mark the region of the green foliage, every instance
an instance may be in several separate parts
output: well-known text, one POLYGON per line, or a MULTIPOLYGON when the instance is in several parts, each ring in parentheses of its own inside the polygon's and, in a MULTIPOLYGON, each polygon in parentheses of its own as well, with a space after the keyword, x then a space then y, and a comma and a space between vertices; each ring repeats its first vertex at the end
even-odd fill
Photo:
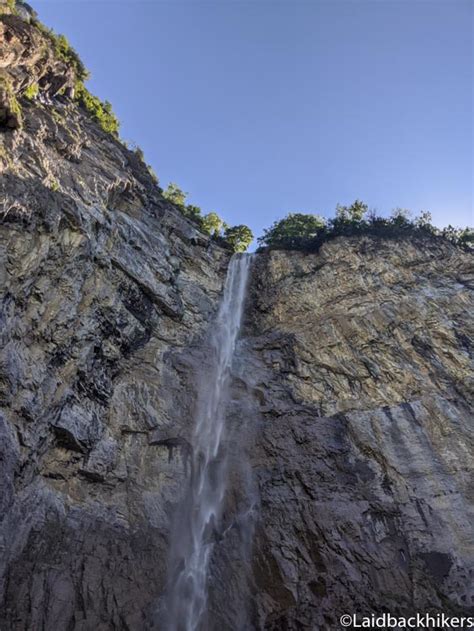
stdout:
POLYGON ((62 34, 58 35, 53 34, 52 38, 54 43, 56 53, 58 57, 73 67, 78 81, 84 81, 89 78, 89 72, 85 67, 77 52, 75 50, 69 43, 66 37, 62 34))
POLYGON ((178 208, 186 217, 194 222, 202 229, 203 220, 200 207, 190 204, 186 204, 186 200, 188 193, 184 192, 176 183, 169 183, 168 187, 163 193, 164 198, 166 199, 178 208))
POLYGON ((231 227, 227 226, 224 231, 224 238, 234 252, 245 252, 253 240, 253 234, 249 227, 245 225, 237 225, 231 227))
POLYGON ((474 248, 474 229, 467 227, 463 229, 453 227, 451 224, 446 227, 440 231, 441 236, 458 245, 465 247, 466 249, 470 249, 474 248))
POLYGON ((462 246, 468 249, 474 249, 474 229, 467 227, 459 230, 457 237, 457 243, 462 246))
POLYGON ((432 216, 430 212, 426 211, 422 211, 415 219, 414 222, 417 227, 430 229, 432 226, 431 221, 432 223, 432 216))
POLYGON ((34 100, 37 96, 39 92, 39 87, 38 83, 34 83, 29 86, 26 89, 23 94, 23 96, 29 100, 34 100))
POLYGON ((133 151, 139 160, 145 167, 154 183, 154 184, 159 185, 159 180, 153 168, 146 162, 144 153, 142 149, 135 143, 131 143, 124 140, 121 142, 131 151, 133 151))
POLYGON ((355 200, 355 202, 350 206, 343 206, 338 204, 336 207, 336 220, 347 223, 361 221, 364 216, 369 210, 367 205, 359 200, 355 200))
POLYGON ((173 183, 169 183, 167 189, 163 192, 163 196, 169 201, 180 208, 182 210, 184 210, 187 193, 183 192, 177 185, 173 183))
POLYGON ((52 29, 48 28, 37 19, 33 19, 31 22, 41 33, 49 39, 52 44, 55 53, 57 57, 65 62, 74 69, 76 78, 79 82, 83 82, 89 78, 89 72, 84 65, 80 57, 64 35, 55 33, 52 29))
POLYGON ((223 228, 224 224, 223 220, 214 212, 210 212, 202 218, 201 227, 203 231, 210 235, 215 237, 220 236, 223 228))
POLYGON ((117 137, 120 124, 112 109, 111 104, 107 101, 102 102, 99 98, 91 94, 82 82, 78 82, 75 91, 75 97, 78 101, 96 120, 104 131, 110 133, 117 137))
POLYGON ((138 158, 141 162, 145 163, 145 158, 143 150, 138 146, 137 145, 133 148, 132 148, 126 143, 124 143, 126 147, 133 151, 138 158))
POLYGON ((326 221, 316 215, 299 215, 289 214, 286 218, 274 223, 270 229, 265 230, 263 236, 258 239, 259 246, 274 249, 295 249, 307 251, 317 251, 322 244, 338 236, 371 235, 387 238, 397 238, 409 235, 421 237, 431 236, 437 238, 444 238, 457 245, 469 249, 474 247, 474 232, 471 228, 459 229, 452 226, 439 230, 431 224, 431 213, 423 212, 412 220, 410 211, 398 208, 394 210, 389 218, 380 217, 373 211, 369 212, 367 205, 357 200, 349 207, 337 205, 335 217, 326 221))
POLYGON ((20 104, 15 96, 16 95, 11 94, 9 98, 9 106, 11 113, 16 115, 17 117, 19 122, 21 123, 22 119, 22 109, 20 104))
POLYGON ((155 171, 152 167, 152 166, 146 163, 145 164, 147 169, 150 176, 154 183, 155 184, 158 186, 159 184, 159 179, 155 171))
MULTIPOLYGON (((89 77, 89 73, 78 54, 64 35, 56 34, 53 30, 48 28, 36 19, 32 19, 31 23, 51 42, 55 55, 73 69, 76 77, 75 96, 76 100, 93 116, 100 125, 103 130, 115 136, 118 136, 119 126, 119 122, 112 109, 111 104, 107 101, 102 101, 97 97, 91 94, 84 84, 89 77)), ((25 93, 26 98, 34 98, 35 94, 29 96, 25 93)))
POLYGON ((395 226, 401 228, 411 226, 412 222, 410 218, 411 213, 408 209, 397 208, 392 211, 391 218, 391 223, 395 226))
POLYGON ((16 0, 7 0, 6 4, 6 8, 5 6, 0 6, 0 15, 5 14, 12 13, 16 14, 16 0))
POLYGON ((167 188, 163 193, 163 197, 179 209, 183 215, 195 223, 200 230, 205 233, 225 247, 231 248, 234 252, 244 252, 253 240, 253 235, 250 229, 244 225, 229 227, 216 212, 210 212, 203 216, 200 207, 190 204, 186 204, 187 193, 182 190, 176 183, 170 183, 167 188))
POLYGON ((6 101, 7 107, 7 118, 9 118, 12 127, 17 129, 21 127, 23 122, 23 115, 22 108, 15 95, 10 78, 1 74, 0 75, 0 95, 3 100, 6 101))
POLYGON ((259 244, 275 248, 304 249, 309 243, 320 231, 325 229, 326 223, 325 219, 318 215, 298 213, 290 213, 284 218, 275 222, 270 228, 265 230, 263 236, 258 239, 259 244))
POLYGON ((193 205, 189 204, 184 207, 183 214, 190 219, 200 224, 202 223, 201 209, 200 207, 193 205))

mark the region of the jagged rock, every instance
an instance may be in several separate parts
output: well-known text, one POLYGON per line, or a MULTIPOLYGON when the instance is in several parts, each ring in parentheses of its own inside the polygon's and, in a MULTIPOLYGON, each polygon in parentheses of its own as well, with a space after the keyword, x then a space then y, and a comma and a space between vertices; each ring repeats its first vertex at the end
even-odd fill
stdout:
POLYGON ((1 15, 0 24, 0 70, 3 76, 10 84, 14 94, 19 96, 29 86, 35 84, 40 86, 45 95, 51 98, 62 92, 73 88, 75 77, 73 69, 64 60, 57 58, 47 37, 37 28, 28 21, 31 15, 26 5, 19 3, 18 8, 19 15, 1 15))

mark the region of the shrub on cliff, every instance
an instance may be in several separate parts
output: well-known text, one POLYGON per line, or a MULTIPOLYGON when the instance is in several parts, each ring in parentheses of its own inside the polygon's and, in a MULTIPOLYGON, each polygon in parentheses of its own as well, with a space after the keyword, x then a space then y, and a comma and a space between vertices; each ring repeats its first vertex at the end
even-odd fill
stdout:
MULTIPOLYGON (((117 137, 119 129, 119 122, 112 109, 111 104, 107 101, 102 101, 91 93, 86 87, 84 82, 89 78, 90 74, 83 63, 80 57, 64 35, 56 34, 52 29, 48 28, 35 18, 30 21, 51 43, 55 56, 66 63, 69 67, 73 69, 76 79, 76 83, 74 93, 75 98, 92 116, 99 124, 103 130, 117 137)), ((27 98, 29 94, 24 94, 27 98)))
POLYGON ((265 230, 263 236, 258 239, 259 244, 273 248, 296 249, 305 249, 320 232, 326 229, 326 220, 318 215, 298 213, 290 213, 285 218, 275 222, 270 228, 265 230))
POLYGON ((0 127, 13 129, 17 129, 21 127, 23 122, 23 116, 21 106, 17 99, 12 87, 11 80, 7 77, 0 75, 0 127))
POLYGON ((25 90, 23 94, 24 97, 29 100, 33 100, 38 96, 39 92, 39 87, 38 83, 31 83, 25 90))
POLYGON ((112 109, 111 104, 107 101, 102 101, 97 97, 91 94, 82 82, 77 82, 75 90, 75 97, 78 101, 97 121, 103 130, 117 137, 120 124, 112 109))
POLYGON ((368 205, 359 200, 355 200, 355 202, 350 206, 336 205, 336 212, 334 222, 344 223, 349 224, 360 222, 369 211, 368 205))
POLYGON ((183 190, 174 183, 169 183, 167 189, 163 192, 163 196, 169 201, 184 210, 187 194, 183 190))
POLYGON ((326 220, 317 215, 307 214, 290 214, 273 224, 258 240, 260 248, 279 249, 293 249, 307 251, 317 251, 323 243, 339 236, 370 235, 388 238, 396 238, 408 235, 427 237, 443 238, 466 249, 474 247, 474 231, 469 228, 461 229, 450 226, 441 230, 431 224, 431 214, 423 212, 412 220, 409 211, 399 208, 395 209, 389 218, 379 216, 374 212, 369 212, 368 206, 358 199, 350 206, 337 206, 334 218, 326 220))
POLYGON ((79 55, 71 45, 66 37, 61 34, 57 34, 51 29, 47 27, 34 17, 31 22, 41 33, 49 39, 52 44, 55 53, 57 57, 65 62, 74 69, 77 80, 82 82, 88 79, 90 74, 83 63, 79 55))
POLYGON ((222 219, 215 212, 211 212, 203 216, 201 226, 202 230, 211 236, 217 237, 222 235, 224 227, 224 223, 222 219))
POLYGON ((179 209, 182 214, 195 223, 200 230, 205 233, 218 242, 223 246, 231 249, 235 252, 244 252, 253 240, 253 235, 250 229, 246 225, 228 226, 217 213, 213 212, 203 215, 200 207, 190 204, 186 204, 187 193, 174 183, 170 183, 167 188, 163 193, 163 197, 179 209))

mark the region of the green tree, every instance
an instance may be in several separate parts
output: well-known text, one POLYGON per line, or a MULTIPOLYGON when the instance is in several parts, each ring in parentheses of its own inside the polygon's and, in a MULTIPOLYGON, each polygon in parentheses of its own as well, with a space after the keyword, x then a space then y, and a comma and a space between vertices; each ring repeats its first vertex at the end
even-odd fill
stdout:
POLYGON ((78 81, 75 87, 75 97, 78 101, 96 120, 104 131, 117 137, 120 124, 112 109, 111 104, 107 101, 102 102, 99 98, 91 94, 82 82, 78 81))
POLYGON ((223 220, 214 212, 210 212, 203 217, 202 222, 202 229, 210 235, 215 237, 220 235, 224 224, 223 220))
POLYGON ((291 213, 284 218, 274 223, 270 228, 265 230, 263 236, 258 238, 259 245, 275 247, 294 248, 302 248, 322 231, 326 230, 326 223, 325 219, 318 215, 313 214, 291 213))
POLYGON ((458 246, 469 250, 474 249, 474 230, 470 228, 457 228, 450 225, 440 230, 431 224, 432 218, 429 212, 423 211, 415 218, 409 210, 396 208, 389 218, 377 215, 375 211, 368 211, 368 206, 357 199, 351 206, 337 206, 335 217, 326 222, 320 217, 314 215, 292 214, 273 224, 258 240, 259 245, 277 249, 297 249, 316 252, 323 243, 340 236, 349 237, 368 235, 390 239, 398 239, 413 236, 435 239, 445 239, 458 246))
POLYGON ((458 239, 458 243, 463 246, 470 249, 474 249, 474 229, 467 227, 465 229, 461 229, 458 239))
POLYGON ((197 221, 202 220, 201 213, 201 208, 195 205, 187 204, 184 211, 185 216, 193 220, 197 221))
POLYGON ((422 211, 415 219, 415 225, 419 227, 431 226, 432 218, 432 214, 428 211, 422 211))
POLYGON ((183 210, 185 209, 185 201, 188 193, 182 191, 177 185, 173 183, 169 183, 167 189, 163 192, 163 196, 169 201, 179 207, 183 210))
POLYGON ((395 208, 392 212, 390 220, 393 225, 401 228, 408 227, 413 224, 410 218, 412 213, 407 209, 399 208, 395 208))
POLYGON ((224 229, 224 237, 228 244, 230 245, 234 252, 245 252, 253 240, 253 234, 249 227, 245 225, 237 225, 231 227, 227 225, 224 229))
POLYGON ((343 222, 353 223, 362 221, 365 215, 368 211, 368 205, 357 199, 354 203, 349 206, 337 205, 336 208, 336 220, 343 222))

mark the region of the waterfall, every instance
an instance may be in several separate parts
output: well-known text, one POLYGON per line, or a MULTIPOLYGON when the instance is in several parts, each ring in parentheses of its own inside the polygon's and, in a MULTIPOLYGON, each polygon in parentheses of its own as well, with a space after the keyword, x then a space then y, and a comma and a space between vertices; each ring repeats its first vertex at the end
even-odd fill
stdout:
POLYGON ((209 366, 203 365, 198 381, 197 406, 193 438, 193 451, 191 473, 187 492, 177 517, 172 536, 168 592, 166 596, 166 631, 197 631, 204 628, 208 596, 207 586, 210 560, 215 542, 220 536, 222 510, 227 487, 229 458, 225 443, 226 435, 226 411, 228 400, 232 362, 241 324, 246 287, 251 255, 234 255, 230 261, 222 299, 216 320, 212 325, 209 335, 207 349, 211 362, 209 366))

